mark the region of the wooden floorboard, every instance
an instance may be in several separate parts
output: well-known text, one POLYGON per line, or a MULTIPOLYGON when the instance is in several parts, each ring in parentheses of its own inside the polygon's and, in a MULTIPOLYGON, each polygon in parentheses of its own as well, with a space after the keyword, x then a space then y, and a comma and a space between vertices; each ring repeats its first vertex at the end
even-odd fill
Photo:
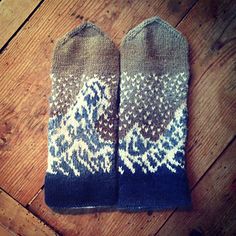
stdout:
MULTIPOLYGON (((228 3, 219 5, 219 9, 218 20, 213 23, 207 20, 204 27, 200 31, 199 26, 204 20, 200 13, 205 9, 205 1, 199 1, 194 7, 178 26, 178 27, 187 37, 191 45, 191 71, 192 77, 189 98, 190 117, 189 136, 187 159, 188 163, 188 172, 191 186, 195 185, 196 183, 221 153, 224 148, 232 139, 235 134, 235 103, 234 75, 235 47, 233 42, 226 44, 218 50, 211 45, 215 45, 215 41, 219 40, 219 36, 225 31, 224 40, 228 41, 233 35, 232 27, 229 25, 234 23, 231 19, 235 9, 228 3), (230 16, 222 22, 222 14, 225 10, 230 16), (228 26, 229 33, 224 29, 228 26)), ((131 234, 146 235, 155 233, 172 213, 171 211, 166 212, 156 213, 149 215, 145 213, 132 214, 112 213, 113 214, 104 213, 88 216, 59 216, 48 209, 43 202, 43 190, 31 205, 30 209, 51 224, 65 235, 73 233, 68 229, 66 222, 70 222, 71 228, 76 229, 83 235, 90 235, 94 233, 105 235, 114 234, 130 235, 131 234), (106 225, 105 229, 100 225, 106 225), (99 220, 100 224, 96 224, 99 220)))
POLYGON ((8 229, 2 225, 0 223, 0 235, 3 236, 15 236, 16 234, 8 229))
POLYGON ((8 41, 25 21, 31 13, 37 6, 40 2, 40 0, 21 0, 20 3, 16 0, 3 0, 1 1, 0 2, 0 26, 1 24, 0 31, 0 50, 8 41))
MULTIPOLYGON (((198 222, 196 217, 200 212, 204 215, 204 208, 199 208, 195 189, 202 191, 201 202, 217 199, 218 205, 212 204, 213 210, 206 214, 206 219, 225 207, 229 213, 225 219, 228 228, 226 233, 231 231, 231 225, 227 223, 231 216, 231 212, 235 205, 218 201, 222 197, 221 192, 213 199, 205 192, 206 184, 210 188, 213 184, 211 167, 219 166, 223 159, 228 167, 233 143, 216 162, 218 157, 232 140, 236 132, 236 105, 235 70, 236 48, 235 19, 236 5, 234 1, 154 1, 123 1, 119 3, 111 1, 88 1, 56 1, 45 1, 37 10, 30 19, 11 41, 0 57, 0 120, 0 156, 1 160, 0 173, 0 186, 9 194, 40 218, 64 235, 165 235, 160 232, 171 232, 178 223, 178 214, 182 223, 186 216, 176 211, 131 214, 118 212, 81 215, 61 215, 52 211, 44 204, 44 190, 39 190, 43 185, 47 161, 47 132, 48 110, 47 98, 50 92, 49 72, 52 52, 56 39, 75 27, 82 22, 88 20, 95 23, 110 36, 117 46, 127 31, 148 17, 158 15, 181 31, 188 39, 190 46, 190 58, 191 80, 189 92, 189 133, 186 158, 188 174, 195 208, 198 212, 189 213, 191 217, 189 228, 183 227, 178 231, 186 235, 193 230, 198 230, 197 223, 203 227, 204 232, 219 232, 219 228, 206 228, 204 224, 204 216, 198 222)), ((222 184, 222 191, 227 184, 218 170, 215 178, 222 184)), ((227 167, 222 174, 231 173, 233 169, 227 167)), ((221 191, 220 185, 211 191, 221 191)))
POLYGON ((231 39, 236 39, 236 33, 234 29, 236 22, 235 14, 236 10, 236 3, 233 1, 221 1, 215 6, 211 6, 211 1, 199 1, 184 20, 179 24, 177 28, 186 35, 190 45, 190 68, 191 76, 189 94, 189 105, 190 115, 188 147, 187 159, 190 176, 190 180, 194 182, 202 176, 207 168, 204 167, 209 167, 214 161, 236 133, 236 110, 235 73, 236 43, 231 39))
POLYGON ((5 233, 15 233, 15 235, 23 235, 25 236, 30 235, 28 236, 35 235, 40 235, 44 236, 48 235, 56 235, 56 233, 42 222, 26 209, 21 205, 18 203, 6 193, 0 189, 0 222, 5 228, 1 227, 1 228, 0 232, 4 232, 4 228, 5 229, 5 233))
POLYGON ((122 7, 111 2, 97 1, 57 1, 57 5, 52 1, 45 1, 21 31, 16 36, 12 41, 9 47, 3 53, 0 58, 0 78, 1 102, 0 106, 2 138, 1 152, 0 181, 0 186, 25 206, 43 185, 45 172, 47 163, 47 136, 48 108, 48 98, 50 91, 50 83, 49 74, 51 62, 52 50, 55 44, 55 39, 61 36, 81 23, 81 19, 96 22, 115 41, 118 46, 120 39, 131 27, 147 17, 151 17, 157 13, 174 25, 176 25, 188 9, 192 7, 195 1, 183 1, 177 12, 172 9, 165 1, 158 1, 148 8, 139 1, 132 2, 124 2, 122 7))
POLYGON ((229 147, 206 174, 200 183, 193 189, 192 194, 195 204, 192 212, 175 212, 160 231, 155 234, 158 235, 228 235, 235 235, 236 231, 236 220, 235 216, 236 210, 236 196, 235 192, 236 188, 236 160, 235 156, 236 152, 236 140, 235 138, 229 147))

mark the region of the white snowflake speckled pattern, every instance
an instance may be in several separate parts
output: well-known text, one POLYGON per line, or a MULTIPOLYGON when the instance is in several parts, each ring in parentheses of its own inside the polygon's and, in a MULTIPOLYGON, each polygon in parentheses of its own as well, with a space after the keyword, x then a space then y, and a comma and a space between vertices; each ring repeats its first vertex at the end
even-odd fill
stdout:
MULTIPOLYGON (((71 105, 65 115, 58 115, 50 117, 48 127, 48 165, 47 172, 53 174, 59 173, 65 175, 72 174, 78 176, 85 172, 93 173, 100 172, 108 173, 111 171, 114 159, 114 142, 103 139, 99 134, 95 128, 95 124, 99 119, 99 118, 109 106, 110 104, 109 100, 111 95, 110 92, 109 85, 107 84, 96 76, 84 83, 82 88, 76 98, 75 103, 71 105)), ((53 101, 55 104, 55 99, 53 101)))
POLYGON ((186 138, 186 119, 185 115, 186 109, 186 104, 182 103, 175 113, 174 119, 168 124, 166 128, 166 132, 163 133, 158 140, 154 142, 147 138, 143 138, 141 134, 140 129, 136 122, 133 127, 126 135, 123 139, 119 140, 119 171, 122 175, 126 169, 134 173, 139 165, 144 173, 150 172, 153 173, 157 172, 159 167, 163 165, 167 167, 171 172, 175 173, 177 168, 184 168, 185 164, 184 160, 185 150, 184 150, 186 138))
MULTIPOLYGON (((109 86, 95 75, 94 77, 84 83, 74 103, 69 108, 66 115, 57 115, 50 117, 49 124, 48 139, 49 143, 48 150, 48 165, 47 172, 54 174, 59 173, 65 175, 73 174, 79 176, 85 172, 93 173, 102 172, 109 173, 114 168, 115 158, 118 158, 118 171, 122 174, 128 171, 134 174, 139 167, 143 173, 153 173, 157 172, 160 166, 164 166, 170 171, 174 173, 180 168, 184 168, 185 164, 185 144, 187 132, 187 108, 186 99, 181 99, 181 95, 174 100, 174 104, 179 104, 176 110, 172 114, 168 113, 172 117, 167 125, 159 124, 155 124, 153 119, 150 124, 146 118, 147 123, 144 128, 139 120, 135 121, 136 112, 131 113, 135 120, 130 120, 128 113, 124 113, 121 106, 120 118, 128 120, 126 124, 131 125, 124 137, 120 137, 119 144, 118 157, 115 157, 115 143, 111 141, 105 140, 101 137, 95 128, 95 124, 110 104, 109 100, 111 97, 109 86), (159 132, 158 127, 163 129, 157 141, 144 137, 141 131, 147 129, 153 132, 159 132)), ((176 77, 180 77, 182 82, 175 81, 178 85, 186 81, 182 74, 176 77)), ((178 87, 181 93, 183 88, 178 87)), ((121 90, 121 95, 126 92, 121 90)), ((168 104, 168 109, 173 105, 168 104)), ((53 99, 54 104, 57 99, 53 99)), ((124 127, 125 123, 121 125, 124 127)))
POLYGON ((118 164, 119 164, 118 170, 122 174, 127 171, 134 174, 140 168, 143 173, 157 173, 160 166, 166 167, 171 172, 176 173, 177 169, 185 167, 185 145, 187 134, 187 119, 188 117, 187 102, 188 75, 181 73, 174 75, 165 74, 161 76, 153 75, 144 75, 140 73, 134 76, 130 76, 126 73, 123 73, 121 79, 121 96, 119 131, 119 148, 118 152, 119 156, 118 164))

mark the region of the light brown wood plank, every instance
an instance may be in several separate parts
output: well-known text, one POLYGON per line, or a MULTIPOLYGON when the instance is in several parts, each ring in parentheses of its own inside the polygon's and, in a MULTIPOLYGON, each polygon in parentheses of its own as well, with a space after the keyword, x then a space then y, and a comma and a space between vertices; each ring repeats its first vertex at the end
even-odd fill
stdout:
POLYGON ((195 203, 193 212, 175 212, 160 231, 159 231, 157 235, 190 235, 190 233, 202 233, 202 235, 233 235, 236 231, 236 220, 235 216, 236 210, 236 196, 235 192, 236 188, 235 182, 236 182, 235 176, 236 170, 236 160, 235 156, 236 152, 236 138, 233 143, 228 148, 207 173, 191 193, 195 203))
MULTIPOLYGON (((17 235, 25 235, 23 236, 32 235, 56 235, 56 233, 37 218, 21 205, 18 203, 6 193, 0 189, 0 220, 1 224, 5 227, 5 231, 6 233, 8 228, 11 233, 11 231, 15 233, 17 235)), ((3 231, 3 227, 1 230, 3 231)))
POLYGON ((0 97, 1 101, 0 108, 0 130, 1 134, 0 141, 1 162, 0 171, 0 186, 25 206, 37 192, 43 184, 47 161, 47 133, 48 111, 48 98, 50 91, 50 82, 49 73, 51 62, 52 50, 56 39, 81 23, 81 19, 93 21, 111 36, 118 45, 123 34, 133 25, 138 23, 145 18, 150 17, 156 14, 161 16, 175 26, 192 5, 194 1, 183 1, 174 11, 172 6, 165 1, 157 1, 153 4, 151 0, 145 4, 139 1, 128 2, 122 1, 119 5, 111 1, 57 1, 56 5, 54 1, 45 1, 25 26, 12 41, 7 50, 4 51, 0 58, 0 87, 1 93, 0 97))
POLYGON ((12 232, 11 232, 3 226, 0 224, 0 235, 3 236, 14 236, 17 234, 15 234, 12 232))
MULTIPOLYGON (((236 94, 234 83, 235 75, 235 69, 234 65, 235 57, 235 46, 234 42, 229 40, 234 36, 233 26, 235 22, 231 20, 236 7, 228 2, 218 4, 218 14, 216 19, 212 16, 207 20, 203 17, 209 17, 209 11, 212 13, 215 7, 208 11, 207 15, 201 16, 207 6, 209 8, 209 2, 203 1, 199 1, 178 27, 187 37, 190 43, 191 53, 191 67, 192 81, 190 85, 189 104, 190 111, 189 124, 189 131, 187 159, 187 168, 191 186, 192 188, 216 159, 231 140, 235 134, 236 123, 234 118, 236 115, 235 93, 236 94), (223 47, 219 49, 216 47, 211 48, 219 38, 223 31, 225 32, 221 38, 223 47), (199 24, 204 20, 204 27, 199 29, 199 24), (223 16, 227 13, 227 17, 223 16)), ((103 235, 151 235, 155 234, 168 217, 171 215, 172 211, 160 212, 156 212, 152 214, 140 213, 134 214, 116 213, 105 213, 77 216, 62 216, 51 211, 44 203, 42 191, 30 206, 30 209, 66 235, 75 235, 77 231, 82 235, 89 235, 97 233, 103 235), (67 227, 69 222, 69 230, 67 227)))
MULTIPOLYGON (((62 233, 66 235, 71 235, 74 231, 73 230, 79 229, 82 236, 83 235, 89 235, 95 233, 99 233, 102 235, 110 235, 108 234, 117 235, 120 233, 123 235, 127 235, 136 234, 141 235, 154 234, 158 229, 165 221, 171 213, 171 211, 163 212, 156 212, 151 215, 144 213, 132 214, 112 213, 103 213, 90 215, 80 216, 61 216, 52 212, 44 203, 44 195, 43 191, 33 202, 30 206, 30 208, 34 213, 38 215, 51 224, 58 230, 61 230, 62 233), (67 228, 69 221, 72 229, 71 230, 67 228), (101 224, 97 224, 98 221, 101 224), (104 224, 107 227, 103 227, 104 224)), ((188 164, 189 162, 195 168, 193 172, 189 172, 191 183, 192 187, 199 179, 201 177, 199 173, 203 172, 204 165, 209 166, 211 159, 211 150, 203 156, 208 159, 208 163, 204 161, 199 162, 197 157, 202 157, 203 153, 202 149, 196 146, 196 148, 200 151, 196 152, 196 156, 194 156, 190 153, 187 154, 193 158, 188 160, 188 164), (199 177, 190 177, 194 175, 199 177)), ((221 86, 225 87, 227 84, 223 82, 214 84, 213 82, 215 79, 215 74, 210 73, 211 76, 205 78, 218 90, 221 86)), ((196 200, 193 197, 193 205, 197 204, 196 200)), ((212 110, 209 110, 209 114, 211 114, 212 110)), ((206 119, 212 119, 207 116, 206 119)), ((204 136, 201 140, 205 140, 204 136)), ((227 79, 222 80, 227 82, 227 79)), ((197 108, 198 104, 194 107, 197 108)), ((199 96, 202 94, 200 92, 199 96)), ((214 160, 212 158, 212 163, 214 160)), ((222 98, 223 100, 226 98, 222 98)))
MULTIPOLYGON (((57 6, 51 3, 43 4, 24 28, 14 39, 8 49, 2 55, 0 59, 1 87, 3 101, 1 109, 3 129, 1 164, 2 163, 1 175, 2 185, 24 204, 37 192, 37 188, 43 184, 43 175, 46 165, 46 133, 47 115, 42 113, 47 111, 46 98, 50 90, 50 82, 48 77, 52 48, 54 44, 54 40, 78 24, 81 18, 95 21, 105 31, 109 34, 118 45, 125 32, 147 17, 157 14, 174 25, 183 17, 183 10, 178 11, 166 2, 158 2, 148 8, 148 4, 137 1, 122 7, 109 3, 86 3, 58 2, 57 6)), ((191 185, 195 184, 231 139, 235 131, 235 125, 233 121, 234 109, 233 97, 235 92, 229 84, 233 83, 233 69, 232 59, 228 61, 230 54, 234 52, 233 41, 226 44, 220 50, 216 50, 212 53, 209 46, 214 43, 222 32, 227 24, 229 25, 224 40, 230 40, 232 32, 230 20, 232 16, 233 6, 227 2, 218 8, 217 19, 211 15, 204 23, 204 30, 197 28, 205 8, 204 4, 209 5, 209 3, 200 1, 179 26, 188 38, 191 44, 192 65, 193 81, 191 85, 190 104, 190 138, 188 146, 189 151, 187 156, 191 185), (227 12, 227 17, 222 17, 223 11, 227 12), (218 80, 214 79, 222 74, 218 80), (208 67, 212 68, 206 72, 208 67), (219 106, 220 102, 224 103, 219 106), (226 67, 222 66, 222 62, 226 67)), ((30 209, 65 234, 74 235, 79 232, 83 235, 88 235, 96 232, 104 235, 110 233, 127 235, 134 234, 144 235, 155 233, 171 212, 154 213, 150 216, 145 213, 137 214, 105 213, 94 215, 64 217, 56 215, 44 205, 42 192, 33 202, 30 209)), ((211 6, 211 12, 215 12, 215 7, 211 6)))
POLYGON ((188 146, 187 148, 188 152, 187 159, 191 183, 195 183, 204 174, 206 167, 210 166, 233 137, 236 133, 236 92, 235 83, 236 75, 235 71, 236 49, 235 38, 236 40, 236 32, 234 29, 236 25, 236 19, 235 15, 236 9, 236 1, 219 1, 214 4, 210 1, 199 1, 198 3, 186 18, 179 24, 178 29, 186 35, 190 45, 191 82, 189 93, 189 103, 190 117, 188 146))
POLYGON ((36 7, 39 4, 40 0, 21 0, 20 2, 16 0, 4 0, 0 1, 0 50, 8 40, 15 32, 27 18, 30 14, 36 7))

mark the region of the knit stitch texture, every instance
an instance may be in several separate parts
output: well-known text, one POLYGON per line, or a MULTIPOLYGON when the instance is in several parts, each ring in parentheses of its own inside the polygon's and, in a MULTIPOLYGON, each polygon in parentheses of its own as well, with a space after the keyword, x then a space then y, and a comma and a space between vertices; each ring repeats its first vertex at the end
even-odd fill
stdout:
POLYGON ((187 123, 188 119, 187 98, 189 74, 188 57, 188 45, 186 40, 183 35, 158 17, 154 17, 146 20, 129 32, 124 39, 121 46, 121 70, 120 93, 119 128, 119 141, 118 160, 119 182, 119 195, 118 208, 132 210, 155 210, 172 209, 176 207, 183 208, 191 208, 191 197, 189 192, 185 166, 185 150, 187 135, 187 123))
POLYGON ((45 177, 45 201, 51 208, 111 208, 128 211, 175 209, 177 207, 184 209, 191 209, 192 204, 186 169, 185 152, 188 130, 188 108, 187 103, 189 76, 188 51, 188 44, 186 38, 169 24, 157 16, 146 20, 128 32, 122 41, 120 51, 115 46, 109 38, 96 25, 89 23, 85 23, 75 29, 57 42, 53 55, 51 72, 52 88, 51 96, 49 97, 50 115, 48 126, 48 166, 45 177))
POLYGON ((51 71, 52 87, 52 92, 50 98, 50 116, 48 126, 48 166, 45 179, 45 201, 50 207, 57 208, 99 208, 111 207, 117 203, 117 177, 115 161, 115 155, 117 143, 117 129, 118 113, 117 95, 119 76, 119 52, 109 38, 101 32, 99 28, 94 25, 89 23, 85 23, 68 34, 63 38, 58 41, 54 52, 51 71))

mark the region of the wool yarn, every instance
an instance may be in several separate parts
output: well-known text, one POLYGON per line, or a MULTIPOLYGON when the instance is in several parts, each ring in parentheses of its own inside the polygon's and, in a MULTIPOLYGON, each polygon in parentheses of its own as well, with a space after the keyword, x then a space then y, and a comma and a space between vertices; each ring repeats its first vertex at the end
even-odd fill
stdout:
POLYGON ((117 191, 116 152, 118 129, 118 113, 117 96, 119 77, 119 51, 108 37, 95 25, 87 22, 78 27, 59 40, 54 48, 51 71, 52 91, 49 98, 50 110, 50 116, 48 124, 48 165, 45 177, 45 201, 47 205, 53 208, 102 208, 111 207, 117 203, 117 191))
POLYGON ((185 209, 191 209, 192 204, 186 169, 186 146, 188 130, 188 109, 187 102, 189 82, 188 42, 182 34, 165 21, 158 17, 153 17, 145 20, 127 33, 122 41, 119 51, 109 38, 94 24, 87 22, 76 28, 58 41, 54 50, 51 69, 52 91, 49 98, 50 110, 50 116, 48 124, 48 165, 45 177, 45 203, 52 208, 111 208, 128 211, 150 211, 180 208, 185 209))
POLYGON ((185 156, 185 150, 187 135, 187 125, 188 117, 187 100, 189 75, 188 52, 188 43, 184 36, 170 25, 158 17, 153 17, 144 21, 129 32, 124 39, 121 46, 121 66, 120 97, 119 124, 119 145, 118 156, 119 190, 118 208, 130 210, 159 210, 179 208, 191 208, 191 198, 188 186, 188 181, 186 173, 185 156))

